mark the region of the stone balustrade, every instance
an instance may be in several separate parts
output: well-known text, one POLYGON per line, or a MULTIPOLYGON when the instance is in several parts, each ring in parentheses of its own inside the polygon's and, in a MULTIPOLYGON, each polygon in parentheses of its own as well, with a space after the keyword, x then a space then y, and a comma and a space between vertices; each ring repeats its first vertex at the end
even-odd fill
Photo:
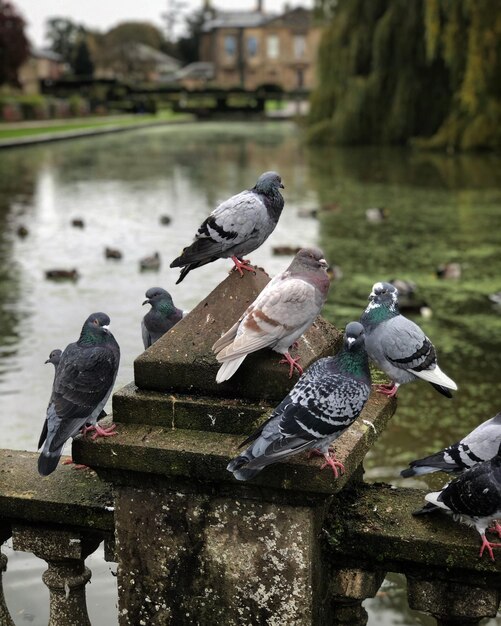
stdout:
MULTIPOLYGON (((254 276, 247 273, 241 280, 234 272, 168 334, 135 360, 135 381, 113 396, 113 419, 117 424, 117 436, 95 440, 80 436, 73 442, 73 458, 96 471, 80 473, 62 465, 49 478, 41 479, 36 472, 36 454, 0 450, 0 544, 12 535, 14 548, 31 551, 47 561, 49 568, 43 578, 51 593, 51 626, 88 626, 84 587, 91 574, 83 562, 104 537, 109 559, 118 561, 119 626, 257 625, 318 626, 363 626, 368 620, 362 601, 376 594, 387 572, 401 572, 407 576, 409 606, 433 615, 439 625, 471 625, 497 612, 501 572, 496 563, 478 559, 478 535, 443 516, 413 518, 411 512, 423 504, 423 492, 363 483, 363 459, 395 411, 396 402, 373 393, 361 415, 335 443, 336 455, 346 466, 346 473, 335 481, 330 470, 319 471, 321 461, 300 455, 263 470, 255 480, 239 483, 225 469, 242 439, 255 429, 294 384, 271 350, 250 355, 232 379, 221 385, 214 383, 217 366, 210 346, 237 318, 269 279, 261 270, 254 276)), ((303 367, 339 348, 340 333, 320 317, 298 344, 303 367)), ((0 592, 0 624, 13 624, 0 592)), ((0 556, 0 574, 6 559, 0 556)))

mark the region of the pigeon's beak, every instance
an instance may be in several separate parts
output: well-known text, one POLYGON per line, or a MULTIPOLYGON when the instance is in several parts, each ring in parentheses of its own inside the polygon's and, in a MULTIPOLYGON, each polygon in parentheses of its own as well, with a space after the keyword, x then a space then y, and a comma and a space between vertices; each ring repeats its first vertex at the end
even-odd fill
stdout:
POLYGON ((145 304, 149 304, 151 303, 149 299, 147 299, 142 303, 143 307, 145 304))
POLYGON ((279 184, 279 188, 285 189, 284 185, 281 183, 279 184))
POLYGON ((48 359, 43 363, 46 364, 47 364, 51 362, 50 359, 48 359))
POLYGON ((330 266, 328 264, 327 262, 324 258, 320 258, 318 262, 320 266, 326 269, 330 266))
POLYGON ((104 333, 109 333, 109 326, 105 325, 104 324, 101 328, 106 332, 104 333))
POLYGON ((346 340, 348 349, 352 349, 351 348, 355 341, 355 338, 353 337, 347 337, 346 340))

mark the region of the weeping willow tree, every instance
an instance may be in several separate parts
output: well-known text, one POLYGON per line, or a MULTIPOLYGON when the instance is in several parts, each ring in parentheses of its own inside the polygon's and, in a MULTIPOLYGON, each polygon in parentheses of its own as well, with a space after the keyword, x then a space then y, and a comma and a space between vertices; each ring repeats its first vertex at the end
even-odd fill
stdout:
POLYGON ((309 126, 309 139, 315 143, 386 143, 401 144, 411 141, 421 146, 454 149, 501 149, 501 12, 498 0, 318 0, 324 10, 330 12, 330 18, 320 45, 318 62, 319 86, 313 94, 309 126))

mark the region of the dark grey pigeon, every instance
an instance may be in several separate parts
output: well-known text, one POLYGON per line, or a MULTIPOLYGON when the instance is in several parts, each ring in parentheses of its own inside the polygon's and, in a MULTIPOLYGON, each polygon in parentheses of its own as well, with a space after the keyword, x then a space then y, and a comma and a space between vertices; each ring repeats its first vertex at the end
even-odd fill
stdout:
POLYGON ((420 378, 429 382, 438 391, 448 397, 452 397, 449 389, 457 390, 457 385, 439 368, 434 346, 418 325, 400 314, 398 306, 398 291, 391 283, 379 282, 374 284, 369 299, 369 303, 360 320, 365 330, 367 352, 376 365, 392 379, 392 385, 380 385, 377 390, 391 397, 395 395, 400 385, 420 378))
POLYGON ((84 324, 78 341, 68 345, 62 354, 58 365, 47 412, 47 432, 45 438, 43 431, 39 447, 45 444, 38 460, 38 472, 44 476, 50 474, 57 466, 64 445, 68 439, 75 436, 87 424, 91 424, 97 434, 105 436, 111 434, 112 428, 104 429, 95 424, 111 393, 117 375, 120 357, 120 348, 108 328, 111 319, 105 314, 100 312, 91 314, 84 324))
POLYGON ((486 548, 494 562, 493 547, 501 547, 501 544, 495 544, 488 541, 485 532, 494 521, 501 517, 501 455, 497 454, 493 459, 479 463, 473 467, 464 471, 461 475, 445 486, 441 491, 429 493, 425 497, 428 504, 414 514, 417 515, 442 509, 467 525, 474 526, 482 539, 480 558, 486 548))
POLYGON ((245 481, 254 477, 266 466, 303 451, 310 450, 324 456, 325 462, 320 469, 330 466, 337 478, 339 467, 342 472, 344 467, 329 450, 330 445, 347 429, 360 414, 370 394, 371 381, 367 356, 364 345, 364 329, 357 321, 347 324, 343 346, 336 356, 319 359, 310 366, 260 429, 243 442, 240 447, 251 444, 244 453, 231 461, 226 468, 239 480, 245 481))
POLYGON ((221 365, 215 378, 218 383, 228 380, 236 371, 248 354, 267 347, 283 355, 290 368, 290 378, 295 367, 301 375, 304 371, 289 353, 290 346, 311 326, 318 315, 326 299, 330 283, 327 271, 328 265, 321 250, 317 248, 303 248, 296 255, 288 268, 271 280, 233 326, 214 344, 213 349, 221 365))
MULTIPOLYGON (((50 363, 54 365, 54 377, 55 377, 57 369, 62 353, 61 349, 55 349, 50 352, 49 357, 45 362, 45 364, 50 363)), ((44 421, 44 425, 39 440, 37 448, 38 450, 42 445, 46 438, 48 430, 47 421, 47 416, 44 421)))
POLYGON ((143 318, 141 325, 143 342, 145 349, 149 347, 174 326, 183 316, 183 311, 175 307, 171 295, 165 290, 159 287, 151 287, 145 294, 147 299, 142 304, 150 304, 151 308, 143 318))
POLYGON ((278 189, 284 188, 278 173, 271 171, 262 174, 252 189, 243 191, 220 204, 202 224, 198 230, 193 243, 188 247, 184 248, 182 254, 171 263, 169 267, 183 267, 176 284, 180 283, 191 270, 222 258, 231 258, 242 276, 244 269, 250 270, 249 261, 244 260, 243 256, 252 252, 262 245, 276 227, 284 205, 284 200, 278 189))
POLYGON ((484 422, 459 441, 432 455, 411 462, 409 467, 401 472, 401 476, 405 478, 441 471, 448 473, 459 473, 481 462, 492 459, 498 452, 501 444, 501 412, 494 417, 484 422))

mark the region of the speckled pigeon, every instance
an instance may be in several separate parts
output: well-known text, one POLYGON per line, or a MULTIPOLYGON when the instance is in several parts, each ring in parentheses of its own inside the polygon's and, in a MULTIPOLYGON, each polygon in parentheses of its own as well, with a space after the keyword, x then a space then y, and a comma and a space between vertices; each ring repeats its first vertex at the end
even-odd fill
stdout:
POLYGON ((376 365, 392 379, 392 384, 379 386, 378 391, 391 397, 395 395, 400 385, 420 378, 427 381, 438 391, 448 397, 452 397, 449 389, 457 390, 457 384, 439 368, 435 348, 419 326, 399 313, 397 289, 389 283, 379 282, 374 284, 369 299, 369 303, 360 320, 365 329, 367 352, 376 365))
POLYGON ((68 345, 62 354, 57 369, 47 412, 47 432, 45 437, 41 437, 40 445, 45 444, 38 460, 38 472, 44 476, 50 474, 56 467, 62 452, 63 446, 70 437, 74 437, 88 422, 98 435, 105 436, 112 434, 113 426, 106 430, 95 424, 111 393, 118 370, 120 355, 119 346, 107 327, 111 321, 106 314, 99 312, 91 314, 84 324, 78 341, 68 345))
POLYGON ((272 171, 261 174, 254 187, 231 197, 219 205, 200 226, 192 244, 184 249, 181 255, 172 262, 170 267, 183 267, 176 284, 180 283, 191 270, 221 258, 231 258, 242 276, 245 269, 251 270, 248 260, 244 260, 243 256, 252 252, 262 245, 275 228, 284 206, 284 200, 278 189, 284 188, 280 175, 272 171))
POLYGON ((501 456, 499 453, 489 461, 484 461, 465 471, 458 477, 445 486, 441 491, 429 493, 425 497, 428 504, 413 514, 417 515, 435 511, 439 508, 444 510, 462 522, 475 527, 482 539, 480 557, 486 548, 490 556, 494 562, 493 547, 501 547, 501 544, 495 544, 488 541, 485 533, 492 522, 501 517, 501 456))
POLYGON ((150 304, 151 308, 143 318, 141 325, 143 342, 145 349, 149 347, 174 326, 183 316, 183 311, 177 308, 174 304, 171 295, 165 289, 158 287, 152 287, 146 291, 146 299, 142 305, 150 304))
POLYGON ((494 417, 484 422, 459 441, 432 455, 411 462, 409 467, 401 472, 401 476, 406 478, 440 471, 450 473, 459 473, 481 462, 492 459, 498 452, 501 442, 501 412, 494 417))
POLYGON ((231 461, 226 468, 239 480, 245 481, 254 477, 266 466, 303 451, 308 450, 324 456, 325 462, 320 469, 330 466, 337 478, 339 467, 342 472, 344 467, 329 450, 330 444, 346 430, 360 414, 369 396, 371 381, 367 356, 364 345, 364 329, 357 321, 347 324, 343 346, 337 356, 320 359, 310 366, 260 429, 243 442, 240 447, 250 444, 245 452, 231 461))
POLYGON ((215 379, 219 383, 228 380, 235 372, 249 353, 268 347, 283 355, 290 366, 290 378, 295 367, 302 374, 302 369, 289 353, 289 348, 313 323, 325 301, 330 284, 329 278, 326 270, 328 265, 323 256, 323 252, 316 248, 303 248, 296 255, 287 269, 272 279, 234 325, 214 344, 213 349, 221 366, 215 379))

